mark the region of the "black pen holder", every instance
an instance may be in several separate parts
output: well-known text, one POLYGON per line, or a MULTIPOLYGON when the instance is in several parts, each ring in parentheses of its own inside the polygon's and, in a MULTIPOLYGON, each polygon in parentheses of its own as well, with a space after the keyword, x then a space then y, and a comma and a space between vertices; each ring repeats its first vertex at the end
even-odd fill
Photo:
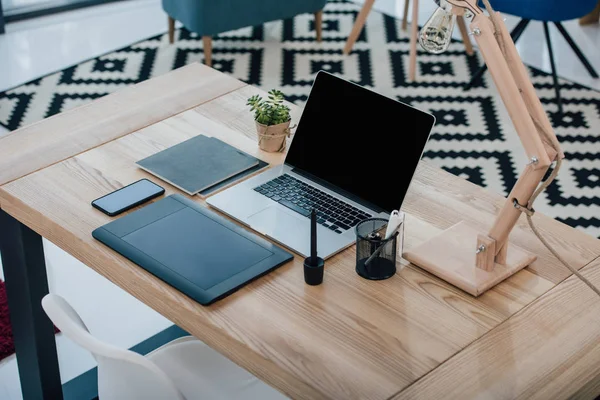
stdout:
POLYGON ((372 280, 381 280, 391 278, 396 272, 396 264, 397 244, 398 232, 386 240, 385 237, 388 221, 380 218, 372 218, 363 221, 358 224, 355 229, 357 241, 356 252, 356 270, 357 274, 364 278, 372 280))
POLYGON ((324 268, 324 260, 318 256, 315 263, 311 263, 311 257, 307 257, 304 262, 304 273, 305 283, 312 286, 319 285, 323 282, 324 268))

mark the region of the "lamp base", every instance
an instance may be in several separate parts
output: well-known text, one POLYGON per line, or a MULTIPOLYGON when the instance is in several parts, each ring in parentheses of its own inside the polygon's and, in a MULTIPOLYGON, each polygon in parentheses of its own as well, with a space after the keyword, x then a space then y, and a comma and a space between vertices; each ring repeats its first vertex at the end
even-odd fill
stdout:
POLYGON ((405 252, 403 258, 474 296, 478 296, 494 286, 527 266, 536 260, 536 256, 512 244, 507 248, 506 264, 494 263, 494 268, 489 271, 476 267, 476 250, 480 231, 465 222, 460 222, 427 241, 405 252))

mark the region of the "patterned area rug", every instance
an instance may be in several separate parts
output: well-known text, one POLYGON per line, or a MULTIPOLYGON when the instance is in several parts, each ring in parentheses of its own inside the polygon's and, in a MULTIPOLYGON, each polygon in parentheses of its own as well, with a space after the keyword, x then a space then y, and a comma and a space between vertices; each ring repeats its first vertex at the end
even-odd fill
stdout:
MULTIPOLYGON (((213 43, 215 68, 263 89, 278 88, 284 91, 290 100, 300 105, 306 100, 316 71, 323 69, 435 114, 438 121, 424 157, 447 170, 492 190, 506 195, 527 162, 524 151, 488 73, 479 85, 465 93, 462 88, 482 63, 480 56, 468 57, 461 42, 454 42, 448 51, 442 55, 418 54, 417 81, 408 82, 409 37, 401 28, 400 21, 376 12, 371 13, 364 30, 350 55, 343 56, 341 50, 359 9, 355 4, 337 0, 328 2, 324 16, 324 39, 322 43, 315 42, 313 15, 300 15, 293 19, 268 23, 263 26, 241 29, 220 35, 213 43)), ((166 35, 157 36, 112 53, 82 63, 0 94, 0 124, 12 130, 105 95, 118 89, 164 73, 195 61, 202 61, 202 40, 194 34, 180 29, 175 45, 169 45, 166 35)), ((563 80, 561 84, 565 114, 558 116, 551 76, 531 67, 531 77, 567 155, 567 161, 558 179, 536 203, 536 209, 595 236, 600 234, 600 92, 563 80)), ((392 116, 380 116, 389 119, 393 129, 401 131, 404 125, 392 116)))

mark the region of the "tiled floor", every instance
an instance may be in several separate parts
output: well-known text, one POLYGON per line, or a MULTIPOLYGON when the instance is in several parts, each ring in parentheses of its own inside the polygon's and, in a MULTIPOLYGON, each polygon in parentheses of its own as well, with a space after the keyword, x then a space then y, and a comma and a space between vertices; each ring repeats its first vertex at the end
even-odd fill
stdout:
MULTIPOLYGON (((131 0, 7 25, 7 33, 0 36, 0 91, 16 86, 30 80, 165 31, 166 19, 160 7, 160 0, 131 0)), ((168 326, 168 321, 50 243, 45 242, 50 287, 52 291, 62 295, 74 304, 94 334, 116 345, 130 347, 168 326)), ((600 80, 592 80, 557 31, 552 29, 559 75, 600 90, 600 80)), ((541 23, 531 23, 517 46, 524 61, 543 70, 551 71, 541 23)), ((63 382, 71 379, 94 365, 94 359, 58 334, 59 357, 63 382)), ((594 66, 600 71, 600 26, 580 27, 575 20, 564 24, 594 66)), ((0 363, 0 399, 21 399, 16 362, 13 356, 0 363)), ((401 18, 403 10, 403 0, 376 0, 375 9, 401 18)), ((420 25, 425 22, 435 7, 434 1, 421 1, 419 17, 420 25)), ((518 22, 518 18, 506 17, 509 28, 518 22)))

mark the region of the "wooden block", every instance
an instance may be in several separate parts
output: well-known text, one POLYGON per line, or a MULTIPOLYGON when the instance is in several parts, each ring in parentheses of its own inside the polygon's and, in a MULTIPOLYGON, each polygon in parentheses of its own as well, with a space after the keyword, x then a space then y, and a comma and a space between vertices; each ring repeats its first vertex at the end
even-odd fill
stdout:
POLYGON ((476 260, 475 247, 480 231, 463 221, 456 224, 429 240, 409 250, 403 254, 403 258, 448 282, 453 285, 473 295, 478 296, 533 262, 537 257, 511 243, 507 257, 507 262, 504 266, 496 263, 490 272, 476 267, 476 260))
POLYGON ((492 271, 494 267, 494 263, 496 243, 495 240, 486 235, 480 234, 477 236, 476 257, 476 267, 482 269, 486 271, 492 271))
POLYGON ((505 265, 507 261, 507 256, 508 244, 505 244, 505 245, 501 247, 499 252, 496 255, 495 262, 502 265, 505 265))

